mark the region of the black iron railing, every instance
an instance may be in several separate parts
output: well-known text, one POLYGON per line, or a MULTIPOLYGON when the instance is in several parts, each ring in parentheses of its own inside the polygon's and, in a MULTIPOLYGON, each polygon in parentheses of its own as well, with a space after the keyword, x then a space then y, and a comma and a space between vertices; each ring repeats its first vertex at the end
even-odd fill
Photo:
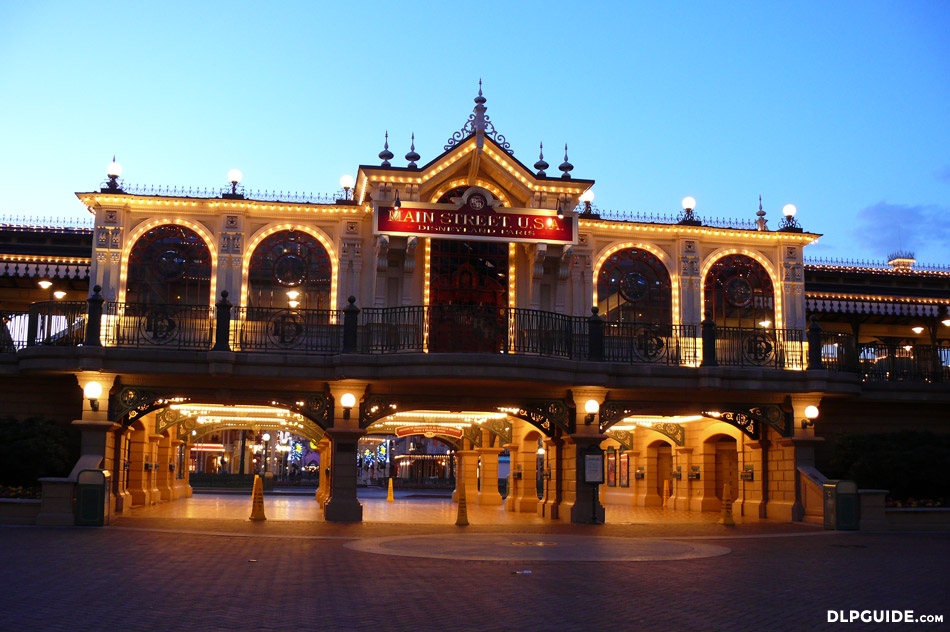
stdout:
POLYGON ((236 351, 260 351, 301 352, 317 354, 339 354, 342 349, 342 312, 337 310, 305 310, 255 307, 249 308, 233 307, 231 311, 231 337, 236 351))
POLYGON ((853 335, 823 331, 814 321, 807 330, 721 327, 707 319, 699 326, 606 322, 595 313, 587 318, 533 310, 498 307, 448 305, 358 309, 353 303, 344 310, 298 310, 231 306, 224 296, 217 306, 164 305, 105 302, 97 292, 86 301, 45 301, 33 304, 27 312, 3 312, 0 333, 0 353, 13 353, 30 346, 96 346, 332 355, 344 353, 383 354, 406 352, 511 354, 635 364, 651 364, 686 367, 758 367, 795 370, 823 370, 860 373, 865 382, 911 381, 950 384, 950 345, 857 344, 853 335))
POLYGON ((85 327, 87 315, 87 305, 85 301, 55 301, 51 300, 38 302, 29 306, 25 346, 76 346, 82 344, 85 334, 85 327))
POLYGON ((716 346, 717 358, 720 366, 755 366, 784 369, 804 369, 804 338, 802 330, 782 329, 726 327, 718 327, 716 346))
POLYGON ((859 350, 860 371, 865 382, 921 381, 932 382, 950 382, 950 347, 942 345, 861 344, 859 350))
POLYGON ((613 323, 604 323, 604 359, 608 361, 631 363, 652 363, 676 366, 695 366, 699 363, 696 325, 676 325, 613 323))
POLYGON ((213 329, 213 309, 206 306, 161 304, 113 303, 105 303, 102 315, 102 344, 106 346, 141 348, 146 347, 176 349, 210 349, 213 329))

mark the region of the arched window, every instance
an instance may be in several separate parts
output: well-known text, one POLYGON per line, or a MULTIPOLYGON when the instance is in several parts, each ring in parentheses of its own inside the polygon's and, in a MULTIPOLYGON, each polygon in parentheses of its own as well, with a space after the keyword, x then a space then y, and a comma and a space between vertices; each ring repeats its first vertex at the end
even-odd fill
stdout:
POLYGON ((608 322, 668 325, 672 323, 672 293, 670 276, 662 261, 649 251, 636 248, 627 248, 612 254, 601 266, 597 282, 598 306, 608 322))
POLYGON ((735 327, 773 327, 775 322, 773 285, 768 273, 763 266, 750 257, 738 254, 724 256, 714 263, 706 277, 704 287, 704 299, 705 309, 712 311, 714 321, 719 325, 735 327))
POLYGON ((330 298, 332 267, 329 254, 317 238, 305 232, 291 229, 276 232, 263 239, 254 250, 250 260, 248 298, 250 307, 297 307, 301 309, 331 309, 330 298))
POLYGON ((148 230, 134 244, 130 253, 126 290, 126 303, 204 305, 210 304, 211 255, 208 246, 196 232, 184 226, 165 224, 148 230))

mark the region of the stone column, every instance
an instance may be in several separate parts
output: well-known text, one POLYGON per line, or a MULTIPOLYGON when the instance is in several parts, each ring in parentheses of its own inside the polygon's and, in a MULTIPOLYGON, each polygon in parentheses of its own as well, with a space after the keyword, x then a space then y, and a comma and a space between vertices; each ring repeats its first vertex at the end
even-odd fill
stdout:
POLYGON ((678 479, 674 478, 674 489, 673 496, 670 500, 672 507, 677 510, 686 511, 692 510, 701 511, 700 506, 694 509, 691 505, 690 491, 691 482, 688 477, 692 463, 693 447, 676 447, 674 450, 674 461, 673 466, 674 472, 678 472, 681 477, 678 479))
POLYGON ((362 522, 362 506, 357 497, 357 468, 356 459, 358 440, 365 434, 365 430, 343 429, 334 428, 326 430, 330 440, 331 468, 329 495, 324 508, 325 520, 332 522, 362 522))
POLYGON ((159 488, 159 479, 161 475, 161 468, 162 464, 159 459, 159 442, 162 437, 155 435, 150 435, 148 448, 152 465, 152 471, 148 472, 149 488, 149 505, 159 504, 162 500, 159 488))
POLYGON ((170 467, 174 462, 172 454, 170 437, 163 437, 158 437, 157 448, 157 457, 156 482, 159 493, 158 501, 167 502, 173 500, 172 489, 174 473, 170 467))
POLYGON ((481 460, 481 482, 479 491, 477 493, 477 505, 498 506, 502 504, 502 498, 499 490, 498 481, 499 458, 502 448, 483 447, 476 450, 481 460))
POLYGON ((545 452, 543 456, 543 496, 537 506, 537 512, 540 517, 552 520, 559 520, 559 506, 561 499, 561 458, 562 440, 545 437, 543 441, 545 452))
POLYGON ((320 456, 320 461, 318 471, 318 487, 315 493, 315 500, 323 507, 329 495, 329 480, 327 473, 329 470, 330 459, 329 454, 329 447, 330 443, 328 439, 324 438, 317 445, 317 450, 320 456))
POLYGON ((453 501, 458 502, 459 496, 459 489, 463 484, 465 487, 465 496, 468 502, 474 501, 478 495, 478 457, 479 453, 474 449, 456 451, 458 462, 456 481, 456 488, 453 494, 453 501))
MULTIPOLYGON (((565 438, 562 461, 564 483, 563 496, 558 510, 564 515, 569 515, 571 524, 603 524, 605 520, 605 509, 599 498, 599 486, 586 482, 585 475, 585 457, 592 448, 597 448, 606 437, 602 435, 575 434, 565 438)), ((603 469, 600 476, 603 477, 603 469)))

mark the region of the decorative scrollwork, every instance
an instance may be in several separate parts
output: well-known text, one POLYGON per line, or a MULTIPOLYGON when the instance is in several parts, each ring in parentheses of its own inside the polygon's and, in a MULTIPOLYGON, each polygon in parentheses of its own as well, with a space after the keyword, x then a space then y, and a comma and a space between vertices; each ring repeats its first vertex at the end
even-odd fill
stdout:
POLYGON ((600 408, 600 431, 604 432, 617 422, 624 418, 634 414, 634 402, 612 401, 608 400, 603 403, 600 408))
POLYGON ((609 437, 615 440, 626 450, 632 451, 634 448, 635 433, 631 431, 617 430, 615 431, 610 431, 608 434, 609 437))
POLYGON ((773 360, 775 349, 775 340, 771 335, 763 331, 757 331, 743 336, 741 343, 741 347, 744 360, 750 364, 759 365, 769 364, 773 360))
POLYGON ((480 426, 498 436, 501 440, 503 445, 512 443, 512 425, 507 421, 503 419, 490 419, 480 424, 480 426))
POLYGON ((380 395, 368 395, 361 408, 360 428, 367 428, 377 421, 396 412, 397 408, 397 403, 394 399, 385 397, 380 395))
POLYGON ((555 427, 561 428, 564 432, 571 434, 574 430, 574 423, 572 409, 562 400, 540 400, 525 403, 516 410, 504 409, 508 414, 529 422, 545 432, 549 436, 553 436, 555 427))
POLYGON ((471 425, 462 429, 463 433, 463 438, 469 440, 473 447, 482 447, 482 435, 481 428, 475 425, 471 425))
MULTIPOLYGON (((132 386, 125 386, 115 397, 115 411, 114 418, 118 420, 127 419, 127 424, 131 423, 148 413, 172 403, 172 399, 156 389, 132 386)), ((189 401, 189 398, 176 397, 173 402, 180 402, 189 401)))
POLYGON ((290 310, 286 310, 275 313, 269 317, 267 331, 268 340, 278 347, 283 347, 290 348, 298 345, 305 332, 305 328, 301 318, 298 314, 290 310))
POLYGON ((172 309, 163 306, 151 307, 139 320, 138 327, 142 340, 155 345, 165 345, 174 342, 177 338, 181 330, 177 313, 172 309))
POLYGON ((656 362, 662 360, 665 356, 667 349, 666 341, 652 327, 643 327, 636 330, 634 337, 633 351, 636 357, 641 360, 647 362, 656 362))
POLYGON ((681 447, 685 445, 685 427, 681 424, 669 422, 654 422, 643 426, 666 436, 672 440, 676 445, 681 447))

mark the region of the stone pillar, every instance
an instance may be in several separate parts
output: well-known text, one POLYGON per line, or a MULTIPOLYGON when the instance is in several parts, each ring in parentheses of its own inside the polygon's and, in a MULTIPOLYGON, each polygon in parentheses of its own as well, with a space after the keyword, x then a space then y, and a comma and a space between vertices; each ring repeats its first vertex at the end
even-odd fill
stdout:
POLYGON ((767 518, 766 511, 768 498, 767 491, 770 474, 770 465, 768 461, 769 449, 771 445, 770 441, 765 439, 758 441, 746 441, 743 446, 743 463, 739 464, 751 465, 751 474, 752 480, 743 480, 741 470, 739 483, 740 487, 739 501, 740 515, 744 517, 763 519, 767 518))
MULTIPOLYGON (((137 429, 132 431, 130 439, 129 454, 130 466, 128 472, 128 491, 132 506, 143 506, 148 505, 148 484, 146 468, 146 461, 149 444, 147 433, 144 429, 137 429)), ((151 467, 150 455, 148 465, 149 471, 151 467)))
POLYGON ((460 450, 456 452, 458 458, 457 463, 456 489, 453 493, 453 501, 458 502, 459 496, 459 489, 463 484, 465 487, 465 497, 467 501, 476 499, 478 495, 478 458, 479 454, 476 450, 471 449, 467 450, 460 450))
MULTIPOLYGON (((692 510, 690 492, 691 482, 688 477, 692 463, 692 455, 694 448, 690 447, 674 447, 674 457, 673 470, 679 474, 680 478, 674 478, 673 482, 674 486, 673 496, 670 500, 672 507, 677 510, 686 511, 692 510)), ((694 510, 700 510, 698 507, 694 510)))
POLYGON ((537 512, 540 517, 552 520, 558 520, 560 516, 559 507, 561 500, 561 476, 562 472, 561 461, 561 452, 563 444, 563 440, 545 437, 543 441, 545 452, 543 456, 543 496, 537 506, 537 512))
POLYGON ((477 505, 499 506, 503 503, 498 484, 499 454, 503 451, 502 448, 483 447, 476 450, 481 460, 481 481, 477 495, 477 505))
MULTIPOLYGON (((585 481, 585 456, 594 448, 599 449, 599 445, 606 437, 602 435, 573 434, 565 438, 562 459, 564 486, 562 499, 559 506, 559 511, 570 516, 570 522, 574 524, 603 524, 605 520, 605 509, 599 498, 599 486, 585 481)), ((600 473, 603 478, 603 468, 600 473)))
POLYGON ((330 460, 329 454, 330 452, 329 447, 330 443, 328 439, 324 438, 317 445, 317 450, 320 456, 318 472, 318 487, 315 493, 315 498, 322 508, 329 496, 329 480, 328 476, 330 460))
POLYGON ((120 428, 115 431, 113 439, 115 455, 114 462, 115 469, 113 473, 114 487, 114 512, 120 513, 131 508, 131 498, 128 491, 129 471, 129 439, 131 431, 127 428, 120 428))
POLYGON ((159 496, 157 500, 164 502, 168 502, 173 500, 172 488, 174 481, 174 472, 171 467, 174 463, 170 437, 164 436, 158 437, 157 448, 157 454, 156 485, 158 489, 159 496))
POLYGON ((148 448, 152 465, 151 471, 147 472, 149 484, 149 499, 148 504, 152 505, 161 503, 161 494, 159 488, 160 469, 162 465, 159 460, 159 442, 162 437, 155 435, 150 435, 148 448))
POLYGON ((340 429, 335 428, 326 430, 330 440, 331 467, 329 496, 324 507, 325 520, 332 522, 362 522, 362 506, 357 497, 357 468, 356 459, 358 440, 366 433, 362 429, 340 429))
POLYGON ((509 492, 505 502, 506 510, 513 512, 535 513, 538 507, 537 484, 537 454, 535 449, 528 449, 522 450, 515 443, 503 446, 509 450, 511 467, 511 472, 509 478, 509 492))
POLYGON ((633 475, 636 482, 636 505, 642 507, 660 507, 663 503, 663 499, 661 495, 658 491, 658 485, 662 485, 660 480, 657 462, 657 455, 655 449, 647 448, 647 452, 645 456, 641 456, 637 461, 638 467, 643 467, 644 478, 636 481, 636 474, 633 475))

